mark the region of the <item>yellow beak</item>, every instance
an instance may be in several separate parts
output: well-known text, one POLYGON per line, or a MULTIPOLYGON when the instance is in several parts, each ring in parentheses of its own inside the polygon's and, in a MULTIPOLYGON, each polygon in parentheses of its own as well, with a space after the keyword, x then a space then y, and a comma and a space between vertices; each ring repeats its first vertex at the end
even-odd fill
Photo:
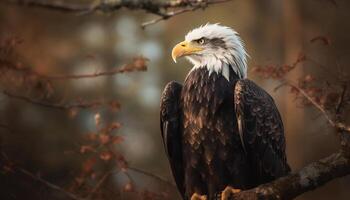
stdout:
POLYGON ((176 63, 176 59, 187 55, 191 55, 192 54, 203 50, 203 48, 201 47, 196 46, 191 43, 192 42, 183 41, 175 46, 172 51, 172 57, 175 63, 176 63))

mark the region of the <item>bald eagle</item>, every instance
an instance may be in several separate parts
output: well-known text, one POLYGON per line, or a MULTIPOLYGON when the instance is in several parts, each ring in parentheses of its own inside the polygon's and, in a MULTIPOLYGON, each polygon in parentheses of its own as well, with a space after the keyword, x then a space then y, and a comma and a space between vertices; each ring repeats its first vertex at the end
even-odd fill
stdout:
POLYGON ((264 90, 253 82, 247 79, 247 54, 242 41, 237 33, 231 28, 217 24, 207 24, 191 31, 186 35, 185 40, 174 47, 172 53, 174 61, 180 57, 185 57, 194 65, 182 84, 173 81, 167 84, 161 97, 160 120, 162 137, 175 181, 180 193, 185 200, 226 199, 234 192, 251 188, 285 175, 290 171, 286 158, 284 130, 280 114, 271 96, 264 90))

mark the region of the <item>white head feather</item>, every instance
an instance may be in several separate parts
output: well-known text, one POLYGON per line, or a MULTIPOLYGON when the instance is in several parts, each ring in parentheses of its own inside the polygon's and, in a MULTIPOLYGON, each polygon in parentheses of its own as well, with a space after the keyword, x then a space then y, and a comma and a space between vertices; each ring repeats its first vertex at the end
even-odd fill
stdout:
POLYGON ((208 69, 210 74, 213 72, 220 73, 225 76, 226 79, 229 80, 229 70, 228 68, 230 65, 237 75, 242 79, 247 77, 247 59, 248 55, 244 47, 244 43, 239 36, 238 33, 229 27, 216 24, 207 24, 191 31, 185 36, 185 40, 188 42, 202 38, 213 39, 218 38, 224 41, 224 47, 206 48, 202 51, 193 55, 185 56, 194 64, 194 68, 205 67, 208 69))

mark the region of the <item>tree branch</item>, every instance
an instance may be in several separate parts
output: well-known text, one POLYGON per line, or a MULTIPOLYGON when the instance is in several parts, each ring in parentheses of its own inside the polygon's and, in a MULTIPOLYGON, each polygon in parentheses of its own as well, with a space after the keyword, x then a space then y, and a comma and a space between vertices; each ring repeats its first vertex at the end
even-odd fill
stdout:
POLYGON ((68 1, 62 0, 49 1, 43 0, 7 0, 11 3, 15 3, 20 5, 40 7, 50 9, 67 12, 85 14, 97 11, 101 11, 105 13, 109 13, 113 12, 122 8, 126 8, 130 10, 143 10, 149 13, 160 16, 159 18, 143 23, 142 26, 143 28, 149 25, 154 24, 162 20, 168 19, 179 14, 200 9, 204 9, 212 4, 216 4, 230 1, 232 0, 171 0, 167 1, 153 0, 106 0, 92 1, 89 3, 73 3, 68 1), (174 11, 167 11, 170 9, 174 9, 174 11))
POLYGON ((317 188, 336 178, 342 177, 346 175, 350 174, 350 162, 349 157, 345 156, 344 152, 340 152, 331 155, 327 157, 316 162, 310 164, 305 167, 298 172, 286 176, 269 183, 261 185, 253 189, 240 192, 235 194, 232 199, 237 200, 279 200, 281 199, 286 200, 290 200, 306 192, 317 188))

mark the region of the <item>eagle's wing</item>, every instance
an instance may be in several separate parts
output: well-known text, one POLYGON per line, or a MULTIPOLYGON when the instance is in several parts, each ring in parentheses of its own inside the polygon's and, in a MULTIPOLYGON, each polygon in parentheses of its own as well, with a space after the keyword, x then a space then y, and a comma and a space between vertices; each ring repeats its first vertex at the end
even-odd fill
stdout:
POLYGON ((182 155, 181 134, 180 126, 181 118, 181 110, 179 101, 181 95, 182 85, 173 81, 168 83, 165 88, 161 97, 160 114, 160 123, 163 142, 170 164, 175 181, 178 188, 182 196, 184 195, 184 172, 182 155))
POLYGON ((247 79, 240 80, 235 84, 234 99, 236 116, 238 121, 238 127, 242 144, 254 168, 256 176, 258 182, 263 183, 284 175, 290 171, 287 161, 285 151, 285 140, 283 123, 281 117, 272 97, 268 93, 251 81, 247 79))

